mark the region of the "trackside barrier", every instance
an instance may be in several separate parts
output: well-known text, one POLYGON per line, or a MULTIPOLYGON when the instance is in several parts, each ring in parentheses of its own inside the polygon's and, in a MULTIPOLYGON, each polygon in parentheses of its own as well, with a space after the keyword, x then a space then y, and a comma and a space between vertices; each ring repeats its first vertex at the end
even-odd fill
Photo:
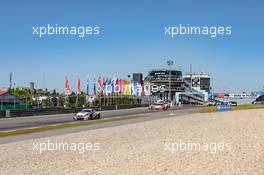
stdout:
POLYGON ((6 112, 4 111, 0 111, 0 117, 5 117, 6 116, 6 112))
MULTIPOLYGON (((15 117, 34 116, 45 115, 60 114, 75 113, 81 110, 82 108, 65 109, 61 108, 39 108, 41 109, 36 109, 18 110, 9 110, 9 112, 5 111, 0 111, 0 118, 9 117, 15 117), (8 116, 7 114, 8 112, 8 116)), ((146 107, 149 105, 147 104, 136 104, 132 105, 116 105, 97 107, 92 107, 95 108, 97 110, 109 110, 126 109, 140 107, 146 107)))
POLYGON ((6 117, 10 117, 10 110, 6 110, 6 117))

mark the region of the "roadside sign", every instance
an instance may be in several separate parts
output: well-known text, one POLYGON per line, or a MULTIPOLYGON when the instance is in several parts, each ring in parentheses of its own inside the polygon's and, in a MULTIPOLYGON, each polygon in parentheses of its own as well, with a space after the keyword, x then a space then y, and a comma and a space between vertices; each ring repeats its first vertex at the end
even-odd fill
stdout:
POLYGON ((10 117, 10 110, 6 110, 6 117, 10 117))
POLYGON ((217 105, 216 108, 217 111, 231 111, 232 109, 231 105, 217 105))

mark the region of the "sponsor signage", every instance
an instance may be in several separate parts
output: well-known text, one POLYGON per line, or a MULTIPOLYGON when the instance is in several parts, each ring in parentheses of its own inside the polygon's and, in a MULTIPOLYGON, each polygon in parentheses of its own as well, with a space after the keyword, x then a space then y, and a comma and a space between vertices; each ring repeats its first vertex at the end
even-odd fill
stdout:
POLYGON ((231 105, 217 105, 216 108, 217 111, 231 111, 232 109, 231 105))
MULTIPOLYGON (((131 96, 129 95, 136 96, 148 96, 153 94, 154 93, 163 93, 167 90, 165 85, 157 85, 149 83, 145 83, 145 84, 134 81, 124 79, 112 78, 99 77, 98 80, 94 79, 93 86, 93 94, 89 94, 89 80, 87 80, 86 94, 89 96, 95 96, 99 94, 106 96, 122 95, 131 96)), ((66 96, 71 94, 71 90, 69 84, 69 82, 67 76, 65 78, 65 92, 66 96)), ((77 93, 81 93, 81 83, 79 78, 78 76, 77 85, 77 93)))
POLYGON ((107 96, 112 95, 118 94, 123 95, 143 96, 147 96, 152 94, 158 92, 162 93, 166 91, 166 89, 165 85, 161 85, 159 86, 152 84, 148 84, 150 83, 143 84, 129 80, 120 79, 114 78, 109 78, 99 77, 98 79, 97 88, 97 92, 107 96))

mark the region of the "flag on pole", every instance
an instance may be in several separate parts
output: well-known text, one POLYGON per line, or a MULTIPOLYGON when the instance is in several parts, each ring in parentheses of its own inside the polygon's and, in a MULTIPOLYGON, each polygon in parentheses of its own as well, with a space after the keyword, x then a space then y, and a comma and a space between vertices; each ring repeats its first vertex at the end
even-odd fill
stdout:
POLYGON ((89 95, 89 79, 87 79, 87 83, 86 86, 87 84, 86 90, 86 94, 89 95))
POLYGON ((98 79, 98 91, 97 89, 98 93, 103 93, 104 91, 104 78, 101 77, 101 75, 98 79))
POLYGON ((141 96, 145 96, 145 93, 144 84, 141 84, 141 96))
POLYGON ((96 78, 94 78, 94 86, 93 87, 94 95, 96 95, 96 78))
POLYGON ((78 95, 81 91, 80 83, 80 79, 78 75, 77 86, 77 93, 78 95))
POLYGON ((130 89, 130 81, 129 80, 125 80, 125 95, 128 96, 129 96, 131 92, 130 89))
POLYGON ((115 83, 114 92, 116 93, 120 93, 120 88, 121 90, 120 86, 119 81, 120 83, 120 79, 117 78, 115 83))
POLYGON ((99 84, 102 88, 104 85, 104 78, 99 77, 99 78, 98 82, 99 80, 99 84))
POLYGON ((71 92, 68 80, 67 76, 65 76, 65 93, 66 95, 70 95, 71 92))
POLYGON ((114 95, 115 91, 115 86, 116 78, 113 78, 111 81, 111 94, 114 95))
POLYGON ((125 95, 125 80, 121 80, 121 89, 122 95, 125 95))
POLYGON ((112 82, 111 78, 107 78, 106 81, 106 88, 105 86, 106 95, 108 96, 112 93, 112 89, 111 82, 112 82))

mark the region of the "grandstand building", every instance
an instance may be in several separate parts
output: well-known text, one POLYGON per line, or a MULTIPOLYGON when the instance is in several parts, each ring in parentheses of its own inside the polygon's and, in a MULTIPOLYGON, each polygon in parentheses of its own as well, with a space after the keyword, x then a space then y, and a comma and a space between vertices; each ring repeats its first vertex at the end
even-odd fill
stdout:
POLYGON ((210 93, 211 89, 210 80, 210 76, 209 74, 201 73, 199 74, 188 74, 184 76, 183 75, 183 80, 184 82, 188 82, 188 84, 192 83, 192 88, 199 91, 203 90, 209 93, 210 93))
POLYGON ((151 84, 149 85, 153 88, 152 89, 151 91, 152 95, 156 96, 160 99, 166 100, 169 99, 174 99, 175 97, 175 93, 178 92, 182 92, 184 91, 183 84, 182 76, 182 72, 178 70, 171 70, 171 71, 167 69, 160 69, 156 70, 153 70, 149 71, 148 75, 146 76, 144 80, 144 84, 151 84), (171 83, 171 98, 169 98, 169 83, 171 83))

